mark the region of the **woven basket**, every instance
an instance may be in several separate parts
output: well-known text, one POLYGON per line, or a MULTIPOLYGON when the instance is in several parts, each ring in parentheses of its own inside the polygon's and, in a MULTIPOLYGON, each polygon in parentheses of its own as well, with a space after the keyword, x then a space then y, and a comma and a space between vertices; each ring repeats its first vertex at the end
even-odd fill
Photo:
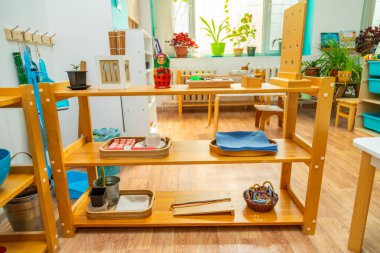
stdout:
POLYGON ((274 192, 274 188, 270 181, 265 181, 262 186, 256 184, 245 191, 244 190, 243 197, 246 202, 248 207, 252 210, 256 212, 268 212, 272 210, 277 203, 279 198, 278 199, 278 194, 274 192), (269 198, 269 202, 265 203, 256 203, 251 199, 248 197, 249 193, 254 193, 265 194, 270 197, 269 198), (264 186, 267 184, 269 186, 264 186))

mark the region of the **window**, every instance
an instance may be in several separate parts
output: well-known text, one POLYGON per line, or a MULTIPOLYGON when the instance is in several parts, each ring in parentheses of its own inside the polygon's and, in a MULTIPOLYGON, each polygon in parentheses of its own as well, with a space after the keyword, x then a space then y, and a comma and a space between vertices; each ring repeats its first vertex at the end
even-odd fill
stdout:
MULTIPOLYGON (((285 9, 298 2, 298 0, 229 0, 229 13, 231 26, 238 26, 240 19, 246 12, 252 14, 254 23, 257 30, 254 45, 257 48, 255 52, 264 53, 273 53, 278 52, 278 42, 272 43, 282 37, 283 15, 285 9)), ((204 24, 199 20, 199 15, 209 21, 213 18, 217 26, 227 17, 224 10, 225 0, 190 0, 184 1, 178 0, 174 2, 173 10, 174 14, 174 32, 188 32, 196 41, 200 47, 198 50, 202 53, 210 54, 210 47, 211 39, 205 35, 205 33, 201 28, 204 24)), ((233 45, 227 39, 225 54, 232 54, 233 45)))
POLYGON ((380 24, 380 0, 376 0, 376 2, 375 7, 373 20, 372 25, 375 26, 379 26, 380 24))

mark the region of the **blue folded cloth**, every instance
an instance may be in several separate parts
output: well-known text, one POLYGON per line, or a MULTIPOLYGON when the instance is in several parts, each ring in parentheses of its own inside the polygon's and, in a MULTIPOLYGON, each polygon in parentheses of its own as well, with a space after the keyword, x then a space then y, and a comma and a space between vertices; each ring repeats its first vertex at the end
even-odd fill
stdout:
POLYGON ((234 132, 216 132, 216 142, 217 146, 223 150, 228 151, 242 151, 246 150, 261 151, 271 151, 275 152, 278 151, 277 144, 270 143, 264 132, 260 131, 253 132, 249 131, 238 131, 234 132))

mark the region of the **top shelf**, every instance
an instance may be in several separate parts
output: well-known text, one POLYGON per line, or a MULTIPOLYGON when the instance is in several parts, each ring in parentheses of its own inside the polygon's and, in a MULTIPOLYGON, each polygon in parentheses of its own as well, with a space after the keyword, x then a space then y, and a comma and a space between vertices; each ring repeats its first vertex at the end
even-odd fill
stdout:
POLYGON ((19 96, 0 96, 0 107, 5 107, 17 105, 21 103, 21 97, 19 96))
POLYGON ((55 97, 61 99, 73 97, 102 96, 138 96, 161 95, 182 95, 205 94, 249 94, 272 93, 283 93, 292 92, 296 93, 300 92, 305 93, 314 93, 318 92, 319 88, 318 86, 305 87, 301 88, 287 88, 267 83, 264 83, 261 88, 245 88, 238 84, 233 84, 232 88, 208 88, 188 89, 180 88, 180 84, 175 87, 164 89, 155 89, 153 85, 134 86, 124 89, 115 89, 109 90, 99 89, 95 86, 92 87, 86 90, 72 90, 66 87, 57 85, 55 89, 55 97))

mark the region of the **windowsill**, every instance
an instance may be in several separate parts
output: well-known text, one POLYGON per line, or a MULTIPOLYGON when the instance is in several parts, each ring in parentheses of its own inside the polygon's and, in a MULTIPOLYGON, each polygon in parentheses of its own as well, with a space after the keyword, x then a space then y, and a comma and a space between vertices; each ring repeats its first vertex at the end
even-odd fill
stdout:
POLYGON ((263 57, 267 57, 280 56, 280 55, 275 53, 271 54, 267 54, 259 53, 253 56, 249 56, 246 54, 241 55, 243 56, 235 56, 232 54, 227 54, 223 56, 218 56, 206 55, 208 54, 201 56, 191 56, 183 57, 179 58, 174 56, 170 56, 171 59, 186 59, 186 58, 190 59, 194 59, 211 58, 218 58, 216 59, 225 58, 248 58, 263 57))

